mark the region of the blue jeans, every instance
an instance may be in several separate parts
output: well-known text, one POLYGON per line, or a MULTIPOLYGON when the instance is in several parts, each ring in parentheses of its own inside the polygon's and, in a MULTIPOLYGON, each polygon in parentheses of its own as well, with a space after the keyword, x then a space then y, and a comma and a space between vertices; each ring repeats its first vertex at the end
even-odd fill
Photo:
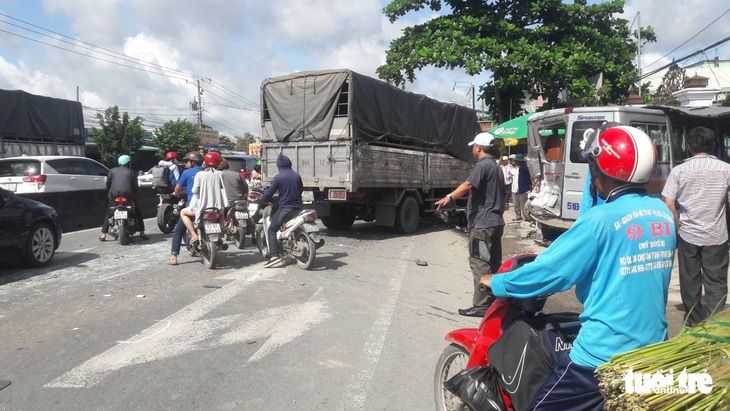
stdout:
POLYGON ((279 252, 279 244, 276 235, 277 231, 290 219, 296 216, 300 212, 301 208, 297 207, 297 208, 289 206, 280 206, 271 218, 271 221, 267 231, 269 254, 272 256, 278 256, 279 252))
POLYGON ((171 252, 172 255, 179 255, 180 249, 181 249, 182 241, 184 235, 187 230, 182 220, 183 219, 178 219, 178 220, 173 232, 171 252))

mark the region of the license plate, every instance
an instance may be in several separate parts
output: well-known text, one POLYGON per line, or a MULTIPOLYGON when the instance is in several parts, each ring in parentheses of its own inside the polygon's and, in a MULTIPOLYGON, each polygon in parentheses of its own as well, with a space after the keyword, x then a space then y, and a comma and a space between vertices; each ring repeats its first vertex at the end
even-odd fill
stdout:
POLYGON ((221 229, 219 224, 217 223, 211 223, 205 222, 204 224, 204 228, 207 234, 208 233, 213 234, 217 233, 221 233, 221 229))
POLYGON ((319 228, 316 224, 310 223, 305 223, 304 225, 303 223, 304 230, 307 232, 319 232, 319 228))
POLYGON ((249 214, 245 212, 237 212, 239 211, 235 212, 235 216, 237 220, 245 220, 249 218, 249 214))
POLYGON ((302 201, 305 203, 312 203, 314 200, 314 195, 312 191, 303 191, 302 196, 302 201))
POLYGON ((16 191, 16 188, 17 184, 15 183, 2 183, 4 184, 0 184, 0 188, 1 187, 4 189, 14 192, 16 191))
POLYGON ((117 219, 127 219, 128 217, 128 213, 125 209, 125 211, 116 210, 114 213, 114 218, 117 219))

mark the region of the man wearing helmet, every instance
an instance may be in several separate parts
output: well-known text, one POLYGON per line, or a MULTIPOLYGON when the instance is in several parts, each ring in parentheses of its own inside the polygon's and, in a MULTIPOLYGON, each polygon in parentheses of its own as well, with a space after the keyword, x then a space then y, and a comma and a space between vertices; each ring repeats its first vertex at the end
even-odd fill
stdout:
POLYGON ((678 243, 678 257, 680 292, 685 312, 685 326, 694 326, 712 313, 722 311, 726 304, 728 289, 727 283, 729 262, 728 253, 728 236, 726 220, 726 208, 730 199, 730 165, 711 155, 715 148, 715 132, 705 127, 694 127, 687 136, 688 148, 692 156, 673 169, 669 175, 662 193, 665 201, 674 214, 679 236, 678 243), (704 302, 701 296, 704 285, 704 302))
POLYGON ((604 204, 592 208, 583 215, 543 253, 531 263, 502 275, 486 275, 480 280, 498 296, 522 298, 542 296, 567 290, 575 285, 576 296, 585 308, 580 317, 582 325, 569 355, 559 355, 556 366, 536 395, 529 410, 546 409, 601 410, 603 401, 594 372, 596 367, 606 362, 615 354, 662 341, 668 336, 665 309, 676 241, 674 218, 670 210, 661 200, 648 195, 644 187, 653 177, 657 162, 656 150, 650 137, 634 127, 619 126, 597 131, 590 137, 583 153, 587 159, 597 195, 606 200, 604 204))
MULTIPOLYGON (((165 160, 161 160, 157 163, 159 167, 166 167, 169 169, 169 173, 170 187, 175 187, 180 177, 180 171, 178 165, 177 154, 171 151, 165 154, 165 160)), ((163 200, 161 196, 158 206, 159 207, 163 204, 163 200)))
MULTIPOLYGON (((204 169, 194 176, 194 183, 192 189, 192 196, 188 206, 181 211, 180 215, 181 219, 191 235, 191 245, 195 245, 198 241, 197 233, 194 226, 199 222, 203 209, 214 207, 221 210, 221 220, 223 217, 223 211, 226 204, 226 199, 223 195, 223 187, 220 175, 217 169, 221 161, 221 157, 219 153, 215 152, 209 152, 204 157, 204 169), (191 218, 191 217, 195 217, 195 225, 191 218)), ((223 226, 223 220, 220 225, 223 226)))
MULTIPOLYGON (((198 151, 192 151, 187 153, 183 159, 187 168, 181 175, 173 193, 175 197, 180 197, 185 189, 187 194, 185 206, 189 207, 193 192, 194 178, 196 174, 203 170, 202 166, 203 162, 203 157, 198 151)), ((186 228, 182 219, 179 219, 174 229, 171 248, 171 255, 168 264, 173 265, 178 265, 177 259, 182 243, 182 239, 186 228)))
MULTIPOLYGON (((135 200, 138 193, 138 181, 135 173, 131 168, 131 159, 129 155, 123 155, 118 158, 118 166, 111 169, 106 178, 106 186, 108 190, 108 197, 110 201, 115 197, 120 196, 124 196, 130 198, 134 206, 135 219, 139 228, 139 235, 142 240, 147 240, 149 239, 145 232, 144 223, 141 210, 138 203, 135 200)), ((100 241, 105 241, 109 226, 109 219, 113 214, 113 209, 109 206, 102 225, 101 234, 99 238, 100 241)))

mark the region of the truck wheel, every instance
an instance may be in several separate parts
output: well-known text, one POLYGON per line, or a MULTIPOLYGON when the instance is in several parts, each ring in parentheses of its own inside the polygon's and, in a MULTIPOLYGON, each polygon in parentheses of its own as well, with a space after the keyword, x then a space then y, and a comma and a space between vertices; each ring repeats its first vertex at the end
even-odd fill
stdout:
POLYGON ((542 232, 543 241, 550 242, 554 241, 565 231, 554 227, 543 225, 545 224, 540 224, 541 234, 542 232))
POLYGON ((398 233, 409 234, 415 232, 418 226, 420 213, 418 204, 415 198, 411 196, 405 196, 398 207, 395 222, 395 228, 398 233))
POLYGON ((355 212, 354 207, 346 204, 335 204, 331 206, 331 216, 323 217, 321 219, 324 225, 329 229, 342 230, 346 230, 352 227, 355 219, 355 212))

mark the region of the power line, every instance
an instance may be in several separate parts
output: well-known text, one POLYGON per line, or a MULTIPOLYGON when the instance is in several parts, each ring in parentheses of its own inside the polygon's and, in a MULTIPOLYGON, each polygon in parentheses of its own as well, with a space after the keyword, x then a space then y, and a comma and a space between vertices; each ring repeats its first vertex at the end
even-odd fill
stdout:
POLYGON ((677 64, 693 57, 704 53, 708 50, 725 43, 730 41, 730 36, 728 36, 719 41, 716 42, 700 50, 691 53, 679 59, 675 60, 671 63, 665 65, 648 73, 641 74, 640 80, 651 76, 673 65, 673 64, 677 64))

